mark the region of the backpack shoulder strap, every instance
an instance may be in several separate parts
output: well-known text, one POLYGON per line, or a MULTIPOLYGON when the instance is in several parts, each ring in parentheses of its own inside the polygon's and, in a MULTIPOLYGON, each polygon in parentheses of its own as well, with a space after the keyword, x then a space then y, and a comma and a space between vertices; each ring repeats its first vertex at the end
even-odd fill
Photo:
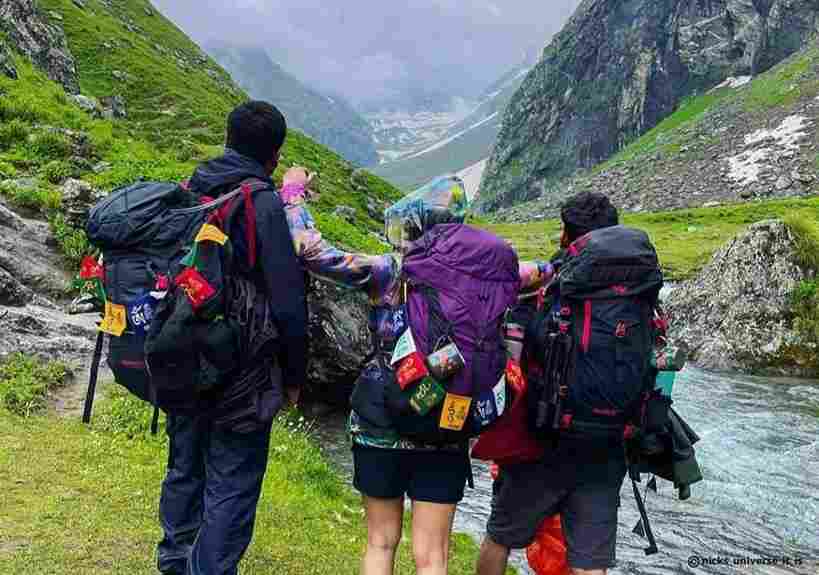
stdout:
POLYGON ((231 199, 220 207, 218 211, 214 214, 223 230, 226 231, 231 226, 239 206, 244 205, 246 227, 245 228, 248 263, 251 270, 256 266, 257 257, 256 242, 257 238, 256 227, 256 212, 252 197, 257 192, 271 188, 270 184, 258 178, 247 178, 235 190, 230 193, 231 199))

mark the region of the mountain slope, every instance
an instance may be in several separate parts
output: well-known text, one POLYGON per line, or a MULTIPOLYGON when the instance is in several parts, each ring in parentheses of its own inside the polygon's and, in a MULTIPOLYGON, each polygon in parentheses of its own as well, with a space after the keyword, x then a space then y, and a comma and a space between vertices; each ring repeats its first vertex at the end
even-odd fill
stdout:
POLYGON ((558 181, 581 167, 589 167, 606 158, 671 114, 686 95, 705 91, 730 76, 756 74, 769 68, 806 44, 815 31, 819 8, 813 0, 650 0, 585 0, 562 32, 555 37, 508 106, 499 138, 488 164, 480 196, 482 209, 489 211, 546 194, 559 194, 558 181))
POLYGON ((508 103, 521 84, 528 70, 525 66, 511 71, 487 89, 481 96, 468 115, 451 125, 433 141, 395 161, 384 163, 372 170, 400 188, 407 189, 416 188, 432 178, 446 172, 458 172, 481 162, 487 158, 498 135, 503 114, 508 103))
POLYGON ((357 165, 368 166, 376 163, 378 158, 371 128, 365 119, 340 97, 329 97, 310 89, 272 60, 266 52, 260 48, 207 44, 205 49, 252 97, 268 101, 280 108, 287 118, 289 126, 299 130, 357 165))
POLYGON ((556 214, 563 197, 582 191, 597 191, 609 195, 617 206, 628 211, 640 212, 813 195, 819 191, 816 173, 819 161, 819 48, 813 44, 754 79, 738 79, 698 97, 687 100, 676 112, 603 164, 564 181, 561 193, 548 194, 536 200, 498 211, 494 217, 500 220, 514 222, 542 219, 556 214))
MULTIPOLYGON (((233 107, 248 97, 212 59, 145 0, 7 0, 0 11, 0 31, 6 31, 6 45, 20 52, 20 44, 8 30, 28 30, 35 27, 57 37, 64 29, 68 51, 62 55, 76 63, 74 81, 83 95, 101 100, 119 95, 125 116, 113 120, 97 119, 83 113, 64 93, 32 69, 26 57, 14 56, 21 78, 3 80, 0 110, 5 134, 0 134, 0 177, 33 178, 33 188, 45 207, 60 208, 60 187, 68 176, 83 179, 104 192, 142 177, 150 179, 180 179, 190 175, 196 161, 218 154, 224 141, 225 118, 233 107), (43 146, 32 146, 30 141, 43 139, 43 146)), ((315 209, 328 237, 356 248, 383 249, 373 235, 383 230, 378 213, 385 203, 399 196, 398 191, 382 180, 358 170, 332 152, 294 130, 289 134, 277 177, 290 165, 303 164, 320 173, 322 196, 315 209), (333 211, 341 203, 355 210, 346 220, 333 211)))
MULTIPOLYGON (((0 7, 0 232, 0 356, 17 350, 87 366, 93 348, 94 322, 66 315, 66 310, 88 311, 87 306, 71 307, 70 277, 76 272, 81 258, 92 251, 82 230, 89 207, 111 190, 139 179, 177 181, 189 176, 198 161, 221 153, 227 113, 247 97, 225 72, 146 2, 135 0, 3 0, 0 7)), ((333 243, 369 253, 380 253, 389 249, 382 240, 384 206, 400 197, 400 192, 384 181, 352 165, 294 129, 289 134, 275 179, 289 166, 299 163, 319 172, 321 197, 310 207, 323 234, 333 243)), ((342 395, 345 402, 370 344, 366 334, 366 296, 317 283, 309 295, 311 348, 309 397, 331 402, 342 395)))

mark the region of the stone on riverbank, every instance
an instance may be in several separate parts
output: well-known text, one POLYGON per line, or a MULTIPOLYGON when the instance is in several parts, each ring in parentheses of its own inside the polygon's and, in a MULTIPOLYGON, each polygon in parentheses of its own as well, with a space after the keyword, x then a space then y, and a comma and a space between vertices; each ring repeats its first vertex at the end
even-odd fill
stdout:
POLYGON ((731 241, 717 253, 711 263, 694 279, 683 284, 672 292, 668 304, 668 311, 672 318, 672 338, 687 345, 692 350, 692 358, 697 365, 708 369, 795 375, 816 375, 815 366, 799 358, 816 357, 816 351, 794 331, 790 298, 800 283, 812 277, 812 273, 799 265, 796 255, 796 238, 787 225, 780 221, 769 220, 755 224, 731 241))

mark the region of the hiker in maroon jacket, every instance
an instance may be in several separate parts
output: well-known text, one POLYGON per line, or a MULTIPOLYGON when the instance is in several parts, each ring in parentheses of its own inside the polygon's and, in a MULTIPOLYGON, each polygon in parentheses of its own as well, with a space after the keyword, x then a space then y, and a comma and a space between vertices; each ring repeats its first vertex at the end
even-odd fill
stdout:
MULTIPOLYGON (((461 225, 465 219, 467 204, 463 183, 453 175, 438 178, 388 211, 388 238, 398 252, 379 257, 341 252, 324 241, 305 205, 308 177, 304 169, 294 169, 287 173, 281 192, 297 254, 307 269, 315 275, 362 289, 369 295, 371 306, 370 327, 378 352, 362 373, 353 395, 349 429, 353 446, 355 471, 354 485, 363 494, 367 517, 368 543, 362 562, 362 574, 367 575, 391 575, 396 551, 401 538, 405 496, 411 499, 413 508, 412 543, 417 572, 424 575, 444 575, 447 571, 449 541, 456 505, 461 501, 470 472, 469 458, 463 443, 426 443, 404 434, 398 427, 395 415, 385 402, 385 396, 402 364, 390 367, 397 341, 412 322, 405 305, 407 253, 414 262, 426 240, 431 251, 435 242, 460 237, 469 238, 465 244, 450 244, 466 253, 478 254, 489 246, 508 256, 494 269, 491 261, 456 261, 440 270, 424 270, 439 275, 451 272, 453 280, 461 277, 456 268, 472 269, 495 276, 508 302, 515 299, 520 288, 541 284, 552 276, 551 265, 519 264, 511 249, 491 234, 461 225)), ((477 274, 475 279, 463 278, 469 284, 481 283, 477 274)), ((450 303, 442 295, 441 300, 445 313, 450 303)), ((451 358, 445 358, 438 367, 445 369, 451 358)), ((420 341, 419 330, 412 329, 420 341)), ((500 360, 505 363, 505 351, 500 360)))

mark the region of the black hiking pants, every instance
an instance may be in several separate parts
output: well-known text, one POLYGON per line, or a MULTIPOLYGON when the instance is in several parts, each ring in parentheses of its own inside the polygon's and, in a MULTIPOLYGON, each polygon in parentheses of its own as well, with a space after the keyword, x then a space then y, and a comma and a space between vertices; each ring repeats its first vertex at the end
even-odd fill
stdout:
POLYGON ((252 538, 256 512, 268 458, 270 424, 251 433, 239 434, 214 428, 206 422, 184 417, 169 416, 167 426, 169 441, 169 455, 167 473, 162 485, 160 504, 160 518, 164 536, 158 547, 158 568, 161 573, 171 575, 236 575, 238 565, 252 538))

